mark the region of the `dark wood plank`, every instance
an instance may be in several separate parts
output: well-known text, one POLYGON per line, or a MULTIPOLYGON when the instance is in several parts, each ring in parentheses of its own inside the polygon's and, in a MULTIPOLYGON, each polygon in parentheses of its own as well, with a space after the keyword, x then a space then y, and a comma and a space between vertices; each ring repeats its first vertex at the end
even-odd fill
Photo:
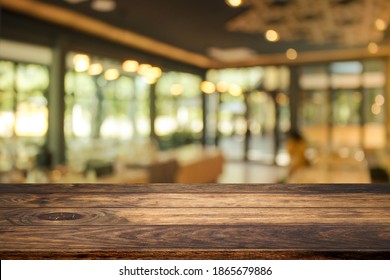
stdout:
POLYGON ((92 184, 19 184, 15 185, 9 184, 0 184, 0 193, 38 193, 36 194, 53 193, 285 193, 308 194, 343 194, 352 193, 363 194, 367 193, 386 194, 390 194, 390 185, 386 184, 312 184, 300 185, 286 184, 137 184, 132 185, 92 184))
POLYGON ((61 225, 65 227, 72 225, 99 225, 104 226, 127 225, 216 225, 281 224, 327 224, 340 225, 345 224, 390 225, 390 208, 37 208, 33 209, 27 208, 1 208, 0 213, 0 225, 39 226, 61 225))
POLYGON ((22 205, 24 208, 45 207, 78 207, 82 208, 87 207, 99 207, 104 208, 119 207, 134 208, 132 207, 145 208, 213 208, 273 207, 362 207, 376 208, 383 207, 389 207, 389 196, 385 194, 371 194, 364 196, 354 193, 348 194, 348 199, 346 199, 345 194, 331 194, 327 193, 319 195, 310 193, 305 195, 285 193, 280 194, 268 193, 217 193, 193 193, 190 195, 182 193, 106 193, 102 194, 98 193, 46 193, 42 194, 20 193, 8 193, 0 195, 0 208, 20 208, 22 205))
POLYGON ((42 250, 50 251, 63 250, 85 250, 85 252, 99 250, 106 250, 125 251, 131 249, 145 250, 178 249, 223 250, 304 250, 309 251, 318 250, 322 251, 353 250, 390 250, 390 226, 357 226, 303 225, 249 225, 233 226, 229 225, 209 226, 202 225, 194 226, 187 225, 183 226, 174 225, 168 226, 73 226, 63 227, 59 226, 41 227, 28 226, 22 227, 0 227, 0 238, 4 241, 0 251, 8 251, 17 248, 21 251, 42 250))
POLYGON ((63 250, 60 248, 55 251, 36 250, 27 252, 19 251, 0 251, 0 259, 5 260, 54 260, 148 260, 257 260, 352 260, 390 260, 390 251, 386 250, 342 250, 328 251, 320 250, 316 251, 312 250, 220 250, 130 250, 123 251, 107 250, 102 251, 96 250, 92 251, 78 250, 63 250))

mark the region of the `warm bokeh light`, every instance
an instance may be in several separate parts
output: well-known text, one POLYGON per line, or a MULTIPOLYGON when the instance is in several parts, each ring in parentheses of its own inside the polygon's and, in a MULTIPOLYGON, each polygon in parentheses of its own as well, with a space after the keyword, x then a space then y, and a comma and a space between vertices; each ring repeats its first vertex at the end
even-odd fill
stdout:
POLYGON ((379 48, 377 44, 373 42, 371 42, 370 44, 369 42, 367 49, 368 47, 368 51, 372 54, 376 54, 378 52, 379 48))
POLYGON ((145 76, 148 75, 149 72, 152 67, 150 64, 140 64, 137 71, 138 74, 141 75, 145 76))
POLYGON ((73 58, 73 60, 74 68, 76 72, 83 72, 88 70, 90 63, 90 59, 88 55, 82 54, 76 54, 73 58))
POLYGON ((118 70, 113 68, 106 70, 104 74, 105 79, 109 81, 115 80, 118 79, 118 78, 120 74, 118 70))
POLYGON ((383 95, 380 94, 376 96, 375 99, 375 103, 380 106, 384 105, 385 99, 383 95))
POLYGON ((371 112, 375 115, 379 115, 381 112, 381 106, 380 106, 377 104, 373 104, 371 107, 371 112))
POLYGON ((235 84, 231 84, 228 89, 229 94, 233 95, 231 96, 236 96, 236 97, 241 95, 242 93, 242 89, 239 85, 235 84))
POLYGON ((278 32, 277 32, 274 30, 271 29, 266 31, 265 36, 266 40, 271 41, 269 42, 274 42, 278 41, 280 37, 279 36, 278 32))
POLYGON ((149 75, 145 75, 147 76, 143 76, 143 80, 148 84, 155 84, 157 81, 157 79, 149 75))
POLYGON ((133 60, 127 60, 123 62, 122 65, 123 70, 127 72, 137 72, 139 65, 139 63, 137 61, 133 60))
POLYGON ((360 151, 356 151, 354 155, 355 160, 359 162, 361 162, 365 159, 365 155, 363 151, 359 150, 360 151))
POLYGON ((377 30, 382 31, 386 30, 387 26, 387 23, 382 19, 378 18, 375 22, 375 28, 376 26, 377 30))
POLYGON ((102 12, 109 12, 113 11, 116 7, 116 2, 113 0, 93 0, 91 3, 91 8, 97 11, 102 12))
POLYGON ((183 92, 183 86, 180 84, 173 84, 170 88, 170 93, 174 96, 178 96, 182 94, 183 92))
POLYGON ((225 1, 229 6, 234 7, 238 7, 242 5, 242 0, 225 0, 225 1))
POLYGON ((95 64, 91 64, 88 69, 88 74, 94 76, 101 74, 103 72, 103 68, 101 64, 99 63, 93 63, 95 64))
POLYGON ((149 75, 156 79, 159 79, 157 78, 161 77, 162 73, 162 70, 158 67, 152 67, 149 71, 149 75))
POLYGON ((276 100, 277 104, 281 105, 279 106, 284 106, 288 105, 289 101, 289 97, 285 94, 284 93, 280 93, 276 95, 276 100))
POLYGON ((286 57, 291 60, 293 60, 297 59, 298 55, 297 51, 295 49, 291 48, 289 48, 286 52, 286 57))
POLYGON ((200 87, 202 91, 203 92, 207 94, 211 94, 215 92, 216 88, 214 84, 212 82, 208 81, 203 81, 200 86, 200 87))
POLYGON ((221 81, 217 83, 216 87, 217 91, 222 93, 227 91, 229 87, 227 83, 223 81, 221 81))

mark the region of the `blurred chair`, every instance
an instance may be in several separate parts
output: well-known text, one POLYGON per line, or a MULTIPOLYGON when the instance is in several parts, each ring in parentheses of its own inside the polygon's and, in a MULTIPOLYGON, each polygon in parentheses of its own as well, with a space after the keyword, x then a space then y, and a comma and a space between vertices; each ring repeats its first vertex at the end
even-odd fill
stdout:
POLYGON ((289 172, 290 175, 300 168, 305 167, 309 165, 309 163, 306 157, 307 144, 303 137, 297 132, 295 131, 291 131, 288 136, 287 140, 286 141, 286 147, 290 157, 289 172))
POLYGON ((390 182, 388 173, 387 173, 385 169, 380 167, 372 167, 371 169, 370 167, 370 172, 371 182, 374 183, 388 183, 390 182))
POLYGON ((149 167, 148 168, 149 178, 149 182, 152 183, 174 183, 176 180, 176 176, 178 172, 179 168, 178 160, 174 159, 168 159, 170 160, 162 161, 158 161, 151 163, 149 167))

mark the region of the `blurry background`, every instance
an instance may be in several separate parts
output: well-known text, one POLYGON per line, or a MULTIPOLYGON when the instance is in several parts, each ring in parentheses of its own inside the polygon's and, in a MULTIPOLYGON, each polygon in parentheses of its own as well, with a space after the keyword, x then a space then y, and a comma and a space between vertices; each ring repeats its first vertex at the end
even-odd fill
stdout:
POLYGON ((190 183, 223 182, 289 182, 298 183, 321 182, 387 182, 387 173, 390 168, 388 152, 389 116, 388 103, 389 89, 389 30, 390 2, 385 0, 260 0, 232 1, 82 0, 51 1, 41 0, 2 0, 0 14, 0 174, 1 182, 181 182, 190 183), (294 154, 287 149, 286 142, 291 131, 300 132, 305 143, 304 156, 307 163, 299 173, 291 174, 288 170, 294 154))

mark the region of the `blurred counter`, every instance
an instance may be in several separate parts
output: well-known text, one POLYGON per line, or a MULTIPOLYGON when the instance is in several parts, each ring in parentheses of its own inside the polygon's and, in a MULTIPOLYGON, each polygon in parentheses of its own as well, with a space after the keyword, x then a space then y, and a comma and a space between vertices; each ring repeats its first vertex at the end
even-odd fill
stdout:
POLYGON ((310 165, 301 167, 291 174, 287 180, 288 183, 371 183, 369 168, 363 151, 359 150, 353 150, 345 148, 325 153, 318 157, 319 158, 310 165))

